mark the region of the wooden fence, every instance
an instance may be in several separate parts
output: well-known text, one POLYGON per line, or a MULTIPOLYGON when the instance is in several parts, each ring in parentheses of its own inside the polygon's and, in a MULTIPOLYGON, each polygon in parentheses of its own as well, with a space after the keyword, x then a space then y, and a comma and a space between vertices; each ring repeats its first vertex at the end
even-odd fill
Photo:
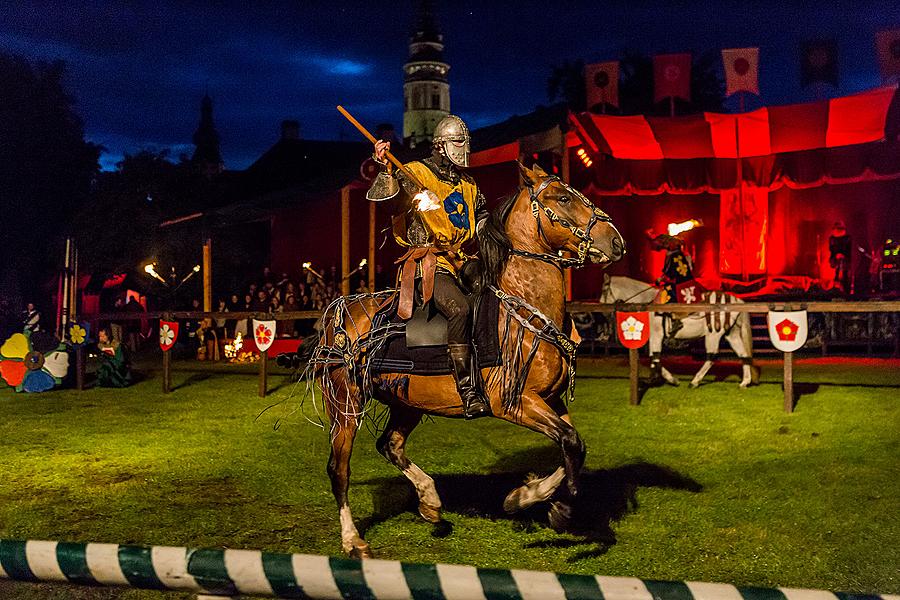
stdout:
MULTIPOLYGON (((811 313, 900 313, 900 301, 834 302, 812 301, 808 302, 793 300, 772 302, 750 302, 734 304, 702 304, 703 312, 767 313, 771 311, 794 311, 805 310, 811 313)), ((239 312, 160 311, 141 313, 105 313, 87 317, 92 322, 118 322, 126 320, 186 319, 201 320, 205 319, 230 320, 256 319, 263 320, 305 320, 319 319, 322 311, 298 311, 275 313, 239 312)), ((567 303, 567 313, 613 313, 617 311, 638 312, 661 312, 681 314, 696 313, 701 305, 680 303, 658 304, 579 302, 567 303)), ((795 405, 793 378, 793 353, 783 353, 784 385, 784 410, 791 413, 795 405)), ((636 404, 640 403, 638 350, 629 350, 630 403, 636 404)), ((262 352, 259 364, 259 376, 258 395, 263 398, 267 392, 267 352, 262 352)), ((163 352, 163 392, 170 393, 170 361, 169 352, 163 352)), ((83 389, 84 360, 79 346, 76 359, 77 387, 83 389)))

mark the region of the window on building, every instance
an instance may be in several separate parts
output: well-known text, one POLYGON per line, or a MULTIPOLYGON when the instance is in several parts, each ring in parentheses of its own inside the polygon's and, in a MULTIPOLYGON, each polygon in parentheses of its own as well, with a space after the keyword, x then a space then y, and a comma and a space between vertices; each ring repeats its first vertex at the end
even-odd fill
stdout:
POLYGON ((436 109, 440 109, 440 95, 439 93, 433 92, 431 96, 431 108, 436 109))

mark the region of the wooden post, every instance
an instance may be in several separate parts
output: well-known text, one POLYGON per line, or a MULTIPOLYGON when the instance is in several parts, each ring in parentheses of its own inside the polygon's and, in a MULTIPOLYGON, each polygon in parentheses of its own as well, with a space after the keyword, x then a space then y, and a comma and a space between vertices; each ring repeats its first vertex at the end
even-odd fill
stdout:
POLYGON ((341 190, 341 243, 342 247, 341 270, 342 279, 341 290, 342 295, 346 296, 350 294, 349 268, 350 262, 350 203, 349 186, 344 186, 341 190))
POLYGON ((84 376, 85 366, 83 344, 78 344, 75 349, 76 367, 76 389, 81 392, 84 388, 84 376))
POLYGON ((170 393, 170 351, 163 351, 163 373, 162 390, 164 394, 170 393))
MULTIPOLYGON (((560 146, 561 162, 561 178, 564 183, 568 184, 570 181, 569 149, 566 140, 566 132, 560 128, 561 148, 560 146)), ((564 269, 566 300, 571 301, 573 296, 572 293, 572 269, 564 269)))
POLYGON ((640 402, 638 386, 639 382, 639 358, 638 349, 631 348, 633 349, 629 349, 629 376, 630 390, 629 403, 632 405, 639 405, 640 402))
POLYGON ((793 352, 785 352, 783 358, 784 374, 783 378, 784 394, 784 410, 788 413, 792 413, 794 409, 794 396, 793 373, 793 352))
POLYGON ((375 292, 375 287, 376 264, 375 261, 376 237, 376 202, 369 202, 369 231, 368 262, 368 286, 369 292, 375 292))
POLYGON ((212 311, 212 283, 211 260, 211 237, 207 236, 204 240, 202 256, 203 264, 203 308, 204 312, 208 312, 212 311))
POLYGON ((267 392, 267 349, 261 352, 260 358, 259 375, 258 395, 261 399, 265 397, 267 392))

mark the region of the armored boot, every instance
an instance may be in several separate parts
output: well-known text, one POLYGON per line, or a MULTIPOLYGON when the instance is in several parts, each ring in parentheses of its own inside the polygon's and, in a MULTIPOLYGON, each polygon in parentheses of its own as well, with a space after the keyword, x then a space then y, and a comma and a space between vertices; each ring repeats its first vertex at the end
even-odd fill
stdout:
POLYGON ((477 388, 473 373, 470 348, 468 344, 448 344, 448 351, 451 369, 460 395, 463 403, 463 412, 466 419, 472 419, 491 415, 490 405, 477 388))

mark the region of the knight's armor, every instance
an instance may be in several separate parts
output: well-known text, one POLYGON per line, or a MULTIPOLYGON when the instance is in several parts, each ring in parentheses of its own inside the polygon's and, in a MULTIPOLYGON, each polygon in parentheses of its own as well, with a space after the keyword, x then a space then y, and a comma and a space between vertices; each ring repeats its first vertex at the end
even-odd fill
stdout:
MULTIPOLYGON (((421 191, 402 171, 394 171, 388 162, 382 163, 383 169, 376 177, 366 196, 371 201, 391 201, 395 203, 393 229, 396 242, 408 250, 401 272, 400 312, 403 316, 404 284, 406 269, 414 269, 416 278, 433 282, 433 300, 436 307, 448 320, 448 352, 450 365, 463 403, 465 417, 473 418, 490 414, 489 405, 475 382, 470 346, 471 307, 459 281, 459 271, 469 258, 461 247, 474 238, 489 216, 484 197, 471 177, 460 171, 460 167, 467 167, 470 149, 470 134, 465 124, 458 116, 448 115, 439 122, 434 132, 431 157, 403 165, 426 189, 421 191)), ((428 301, 427 291, 422 295, 428 301)))

